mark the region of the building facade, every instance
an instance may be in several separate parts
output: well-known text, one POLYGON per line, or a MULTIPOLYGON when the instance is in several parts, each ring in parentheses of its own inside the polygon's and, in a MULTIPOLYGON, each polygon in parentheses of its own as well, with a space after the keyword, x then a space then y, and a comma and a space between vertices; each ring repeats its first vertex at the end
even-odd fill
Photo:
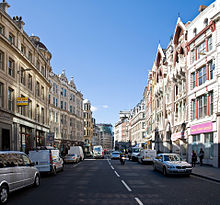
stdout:
POLYGON ((73 76, 69 82, 65 74, 65 70, 63 70, 61 75, 57 75, 52 72, 49 75, 49 79, 51 86, 51 90, 50 90, 48 102, 49 102, 49 115, 50 135, 54 136, 54 141, 50 143, 56 146, 56 147, 65 152, 67 147, 75 145, 83 145, 84 140, 83 139, 83 96, 80 91, 77 90, 74 81, 73 76))
POLYGON ((52 56, 44 44, 40 42, 40 38, 33 36, 28 36, 23 29, 24 23, 21 17, 15 17, 11 18, 7 13, 10 6, 7 2, 3 1, 0 5, 0 88, 0 150, 19 150, 28 153, 29 150, 42 145, 46 145, 47 136, 49 132, 48 107, 48 98, 50 87, 48 79, 48 75, 51 70, 50 61, 52 56))
POLYGON ((103 149, 110 150, 113 148, 113 144, 114 138, 112 130, 113 128, 111 124, 97 124, 98 128, 99 126, 100 132, 100 145, 102 145, 103 149))

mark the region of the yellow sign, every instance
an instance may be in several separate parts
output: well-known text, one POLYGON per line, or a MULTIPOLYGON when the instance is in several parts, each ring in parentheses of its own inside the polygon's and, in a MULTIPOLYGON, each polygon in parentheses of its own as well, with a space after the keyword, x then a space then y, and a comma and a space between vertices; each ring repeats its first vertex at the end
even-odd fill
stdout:
POLYGON ((28 97, 17 97, 17 105, 20 106, 24 106, 28 105, 29 100, 28 97))

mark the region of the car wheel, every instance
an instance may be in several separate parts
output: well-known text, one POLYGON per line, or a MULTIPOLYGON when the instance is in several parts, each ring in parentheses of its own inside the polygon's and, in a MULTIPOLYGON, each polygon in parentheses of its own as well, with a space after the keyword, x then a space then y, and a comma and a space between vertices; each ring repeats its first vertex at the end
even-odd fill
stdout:
POLYGON ((163 175, 166 176, 167 176, 167 174, 166 167, 163 167, 163 175))
POLYGON ((35 187, 39 187, 40 185, 40 176, 37 174, 34 181, 34 185, 35 187))
POLYGON ((6 185, 2 185, 0 188, 0 204, 4 204, 7 203, 8 199, 8 187, 6 185))

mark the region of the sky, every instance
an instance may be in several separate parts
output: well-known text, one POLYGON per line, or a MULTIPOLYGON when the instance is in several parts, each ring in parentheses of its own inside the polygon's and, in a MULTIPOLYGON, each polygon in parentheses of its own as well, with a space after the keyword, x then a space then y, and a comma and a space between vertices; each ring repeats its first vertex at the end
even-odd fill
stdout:
POLYGON ((24 30, 29 36, 34 35, 38 36, 52 54, 51 66, 54 73, 60 74, 64 68, 69 81, 73 75, 77 90, 82 92, 84 99, 89 99, 92 105, 93 111, 93 115, 97 123, 110 123, 114 125, 119 119, 119 112, 122 110, 128 110, 133 108, 143 97, 144 88, 147 84, 148 71, 151 70, 156 54, 159 42, 162 48, 166 48, 170 40, 170 36, 174 34, 176 23, 179 15, 184 23, 193 20, 198 14, 199 5, 210 5, 214 0, 102 0, 15 0, 5 0, 10 4, 9 13, 10 17, 17 16, 22 16, 25 23, 24 30))

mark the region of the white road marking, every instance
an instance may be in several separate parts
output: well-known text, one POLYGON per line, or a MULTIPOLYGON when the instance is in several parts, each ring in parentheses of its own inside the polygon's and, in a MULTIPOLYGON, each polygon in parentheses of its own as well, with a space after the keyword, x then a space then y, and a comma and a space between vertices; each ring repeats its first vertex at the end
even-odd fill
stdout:
POLYGON ((77 164, 72 167, 76 167, 80 164, 77 164))
POLYGON ((139 198, 135 197, 134 199, 136 200, 139 205, 144 205, 140 200, 139 198))
POLYGON ((111 167, 114 171, 114 168, 111 164, 111 167))
POLYGON ((128 185, 123 181, 125 180, 121 180, 121 181, 123 184, 127 189, 127 190, 131 192, 132 191, 128 185))
POLYGON ((93 160, 97 160, 95 159, 83 159, 86 161, 93 160))
POLYGON ((114 171, 117 176, 120 177, 120 175, 116 172, 118 171, 114 171))

